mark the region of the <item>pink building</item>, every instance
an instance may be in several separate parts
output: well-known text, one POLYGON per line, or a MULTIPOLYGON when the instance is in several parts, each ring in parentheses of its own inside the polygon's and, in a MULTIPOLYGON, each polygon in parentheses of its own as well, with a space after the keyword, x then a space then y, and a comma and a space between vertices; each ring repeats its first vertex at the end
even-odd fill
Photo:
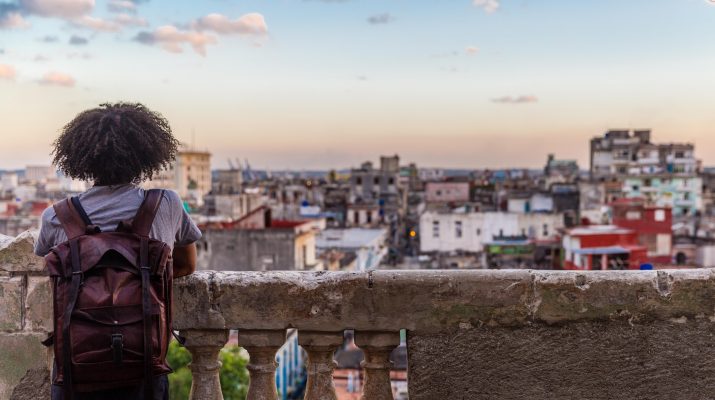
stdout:
POLYGON ((470 202, 470 182, 426 182, 425 193, 427 203, 451 203, 470 202))

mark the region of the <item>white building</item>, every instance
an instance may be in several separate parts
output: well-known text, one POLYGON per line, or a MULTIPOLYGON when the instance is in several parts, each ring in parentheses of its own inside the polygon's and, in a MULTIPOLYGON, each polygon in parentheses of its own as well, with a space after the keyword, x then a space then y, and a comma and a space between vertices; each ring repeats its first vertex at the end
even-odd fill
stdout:
POLYGON ((38 183, 44 183, 51 179, 55 178, 56 176, 55 168, 51 166, 26 166, 24 179, 31 182, 38 183))
POLYGON ((460 251, 477 253, 483 251, 485 244, 493 241, 495 237, 506 236, 523 236, 536 240, 552 240, 564 226, 564 214, 518 213, 484 212, 467 212, 463 207, 447 213, 434 211, 428 211, 422 214, 420 221, 420 252, 449 252, 460 251))
POLYGON ((16 173, 4 173, 0 179, 0 185, 3 192, 8 191, 6 192, 11 192, 19 185, 18 176, 16 173))
POLYGON ((355 253, 356 257, 356 271, 364 271, 378 268, 382 260, 387 254, 387 249, 385 245, 387 234, 387 229, 375 229, 350 228, 346 229, 327 229, 318 234, 316 238, 316 248, 319 254, 327 251, 336 250, 355 253))

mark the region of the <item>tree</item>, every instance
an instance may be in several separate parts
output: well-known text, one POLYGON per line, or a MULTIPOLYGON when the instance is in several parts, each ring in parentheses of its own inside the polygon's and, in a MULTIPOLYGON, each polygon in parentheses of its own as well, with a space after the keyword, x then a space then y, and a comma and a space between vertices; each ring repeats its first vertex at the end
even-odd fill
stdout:
MULTIPOLYGON (((247 361, 241 354, 241 349, 237 346, 230 346, 221 350, 219 357, 222 364, 220 375, 220 380, 222 392, 225 400, 242 400, 246 398, 249 379, 246 367, 247 361)), ((174 371, 169 377, 170 400, 187 400, 189 396, 192 378, 191 373, 188 367, 191 361, 191 355, 187 350, 179 345, 177 341, 172 341, 169 347, 169 351, 167 355, 167 361, 174 371)))

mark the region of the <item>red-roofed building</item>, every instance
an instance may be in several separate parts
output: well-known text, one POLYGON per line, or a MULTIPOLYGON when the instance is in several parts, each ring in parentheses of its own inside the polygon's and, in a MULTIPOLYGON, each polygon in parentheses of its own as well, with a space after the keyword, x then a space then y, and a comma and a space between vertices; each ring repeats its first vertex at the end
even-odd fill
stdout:
POLYGON ((205 224, 201 226, 203 237, 197 244, 199 269, 249 271, 274 270, 306 270, 322 269, 322 264, 316 257, 316 236, 314 220, 274 220, 268 207, 262 206, 236 221, 205 224))
POLYGON ((594 226, 578 227, 568 230, 563 237, 564 258, 563 267, 570 270, 606 270, 639 269, 641 265, 648 261, 646 247, 639 243, 638 235, 635 230, 609 225, 598 225, 594 226))
POLYGON ((672 252, 673 236, 672 229, 673 221, 671 208, 667 207, 647 205, 644 199, 620 199, 611 204, 613 215, 612 220, 614 225, 634 230, 637 234, 639 244, 646 246, 648 262, 662 264, 670 264, 672 260, 672 252))

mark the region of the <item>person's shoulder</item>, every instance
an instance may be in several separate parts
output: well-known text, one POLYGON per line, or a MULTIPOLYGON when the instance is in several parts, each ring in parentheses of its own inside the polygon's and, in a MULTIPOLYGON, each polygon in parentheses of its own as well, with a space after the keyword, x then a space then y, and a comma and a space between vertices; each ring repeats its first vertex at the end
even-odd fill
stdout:
MULTIPOLYGON (((49 206, 42 212, 41 216, 41 220, 43 224, 48 224, 57 221, 57 217, 54 205, 60 202, 55 202, 55 203, 49 206)), ((63 201, 65 200, 60 200, 63 201)))
POLYGON ((169 189, 160 189, 163 190, 163 196, 161 204, 161 208, 171 213, 172 215, 178 211, 181 211, 183 208, 183 203, 179 195, 176 191, 169 189))
POLYGON ((182 201, 179 195, 175 190, 169 189, 163 189, 164 193, 164 197, 170 204, 175 206, 177 205, 181 206, 182 205, 182 201))

